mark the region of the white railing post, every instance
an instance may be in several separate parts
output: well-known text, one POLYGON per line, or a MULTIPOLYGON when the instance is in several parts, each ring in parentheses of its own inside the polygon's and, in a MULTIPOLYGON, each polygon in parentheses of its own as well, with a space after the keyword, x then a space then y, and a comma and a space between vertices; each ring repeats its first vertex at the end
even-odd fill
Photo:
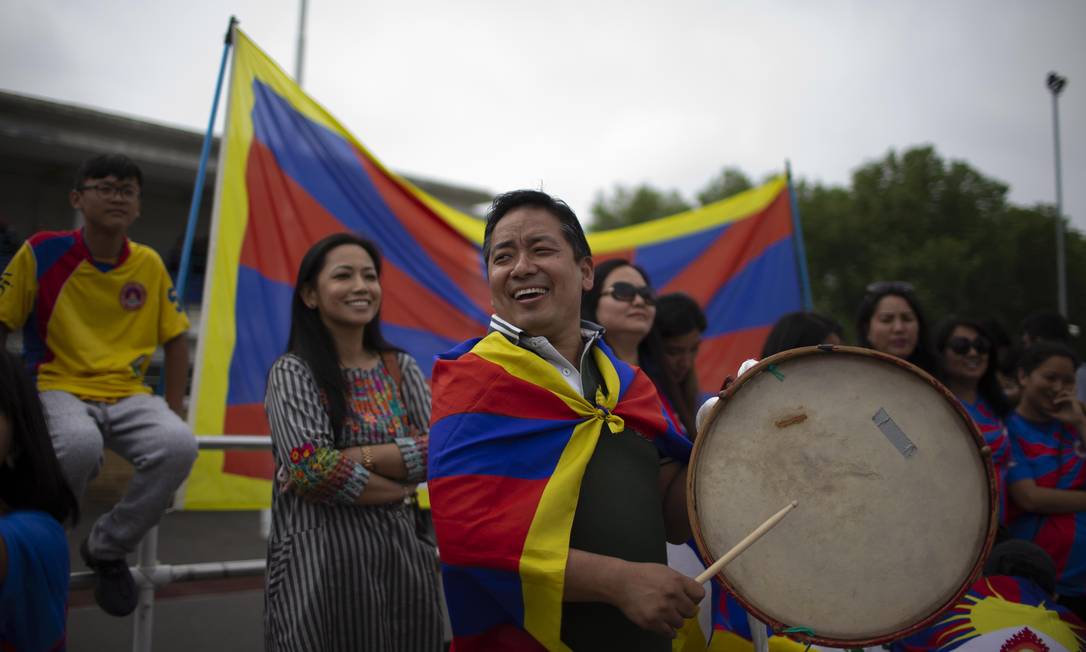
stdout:
POLYGON ((137 556, 137 571, 142 577, 137 579, 138 593, 138 601, 133 624, 133 652, 152 652, 154 598, 155 594, 154 573, 157 562, 158 526, 156 525, 146 533, 139 546, 137 556))

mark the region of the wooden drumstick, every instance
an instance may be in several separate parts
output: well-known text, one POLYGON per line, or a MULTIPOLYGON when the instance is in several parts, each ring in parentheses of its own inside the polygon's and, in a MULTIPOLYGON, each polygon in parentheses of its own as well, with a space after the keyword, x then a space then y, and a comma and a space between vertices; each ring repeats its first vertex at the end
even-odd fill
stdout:
POLYGON ((717 574, 729 563, 775 526, 793 509, 798 505, 798 501, 794 500, 768 519, 738 543, 715 562, 696 577, 695 581, 700 585, 717 574))

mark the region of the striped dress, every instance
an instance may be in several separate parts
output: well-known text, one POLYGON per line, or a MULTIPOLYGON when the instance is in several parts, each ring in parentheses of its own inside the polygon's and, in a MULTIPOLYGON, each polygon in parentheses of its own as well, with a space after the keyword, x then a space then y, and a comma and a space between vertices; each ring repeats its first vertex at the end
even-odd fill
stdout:
POLYGON ((443 637, 436 570, 436 549, 426 534, 418 532, 416 507, 401 504, 372 506, 354 504, 369 478, 369 471, 334 450, 395 442, 400 448, 411 482, 423 481, 426 474, 424 455, 409 434, 410 426, 426 433, 430 416, 430 391, 416 363, 409 355, 398 353, 405 407, 398 397, 394 381, 382 364, 371 370, 345 369, 349 388, 348 417, 341 432, 331 435, 328 415, 308 365, 290 353, 279 358, 270 371, 265 402, 270 425, 276 467, 296 471, 299 451, 320 451, 326 463, 318 497, 301 498, 296 492, 273 492, 271 534, 269 539, 265 604, 265 634, 267 651, 442 650, 443 637))

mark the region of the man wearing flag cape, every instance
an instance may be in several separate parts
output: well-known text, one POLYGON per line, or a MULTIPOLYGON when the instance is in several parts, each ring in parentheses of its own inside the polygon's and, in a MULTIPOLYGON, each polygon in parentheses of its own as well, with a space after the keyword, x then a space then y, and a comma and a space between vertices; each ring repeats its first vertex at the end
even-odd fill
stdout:
POLYGON ((456 650, 668 650, 675 631, 695 612, 704 588, 666 565, 665 541, 684 542, 691 536, 684 491, 689 444, 667 420, 652 382, 643 372, 618 360, 603 341, 601 327, 580 320, 580 294, 593 286, 593 263, 585 235, 572 209, 542 192, 521 190, 496 197, 486 219, 483 252, 494 311, 487 336, 466 342, 440 357, 434 367, 429 487, 456 650))

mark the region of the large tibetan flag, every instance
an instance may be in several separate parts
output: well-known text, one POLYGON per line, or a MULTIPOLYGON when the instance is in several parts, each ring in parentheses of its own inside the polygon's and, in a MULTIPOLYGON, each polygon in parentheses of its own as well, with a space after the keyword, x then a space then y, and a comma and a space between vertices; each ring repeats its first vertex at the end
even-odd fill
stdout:
MULTIPOLYGON (((284 352, 290 325, 290 299, 300 259, 313 243, 332 232, 353 231, 375 241, 384 256, 382 318, 385 337, 415 356, 428 371, 433 354, 484 332, 489 316, 489 299, 477 246, 464 230, 479 231, 477 220, 448 209, 382 166, 338 121, 307 95, 240 30, 236 30, 228 109, 220 161, 193 391, 192 424, 197 434, 267 434, 269 429, 263 409, 266 375, 275 359, 284 352)), ((267 507, 271 494, 272 460, 269 452, 201 452, 185 491, 186 508, 239 509, 267 507)))
POLYGON ((593 401, 572 388, 552 364, 494 332, 479 340, 466 342, 437 361, 433 373, 434 400, 431 431, 429 481, 435 528, 441 550, 442 573, 456 650, 562 650, 561 619, 565 572, 573 521, 584 472, 602 433, 618 433, 630 428, 653 441, 663 456, 686 460, 691 443, 670 426, 651 381, 645 373, 618 360, 604 343, 591 349, 602 383, 593 401))
MULTIPOLYGON (((268 434, 263 402, 267 371, 286 346, 291 292, 301 257, 314 242, 333 232, 354 231, 375 242, 384 254, 382 324, 386 338, 414 356, 427 374, 435 355, 485 332, 491 307, 480 252, 484 225, 480 220, 451 209, 385 168, 343 125, 295 84, 282 69, 240 31, 236 29, 226 125, 221 148, 190 417, 196 434, 268 434)), ((646 268, 660 292, 684 291, 705 306, 710 326, 697 364, 704 389, 714 391, 744 358, 756 356, 769 329, 779 316, 802 306, 789 188, 783 176, 761 187, 693 211, 623 229, 593 234, 588 240, 599 259, 625 255, 646 268)), ((272 458, 267 452, 204 451, 198 459, 185 491, 185 508, 242 509, 267 507, 271 497, 272 458)))
POLYGON ((692 296, 705 310, 708 325, 696 364, 702 390, 717 392, 725 376, 735 376, 743 360, 758 357, 765 339, 776 320, 784 314, 803 308, 801 275, 791 194, 786 177, 780 176, 762 186, 694 210, 629 227, 592 234, 589 240, 596 262, 620 256, 643 266, 659 293, 683 292, 692 296))

